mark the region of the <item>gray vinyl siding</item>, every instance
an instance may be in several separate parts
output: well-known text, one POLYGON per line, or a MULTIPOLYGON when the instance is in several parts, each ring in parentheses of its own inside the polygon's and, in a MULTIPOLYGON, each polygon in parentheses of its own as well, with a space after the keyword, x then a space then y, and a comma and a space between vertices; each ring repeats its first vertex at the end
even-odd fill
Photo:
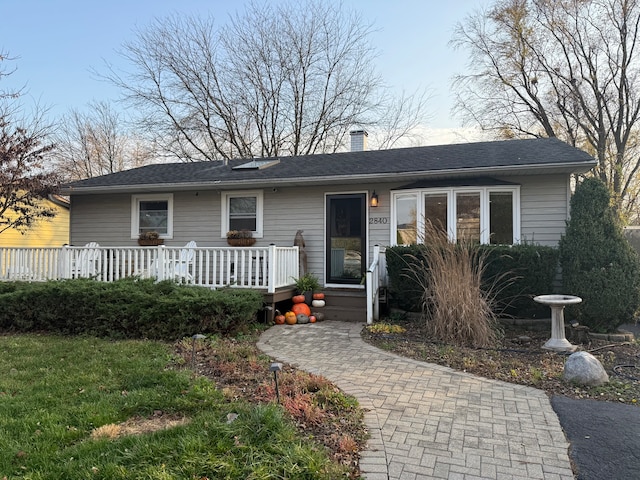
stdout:
POLYGON ((566 228, 566 221, 569 216, 569 207, 568 202, 570 194, 569 179, 568 175, 557 175, 553 176, 531 176, 516 179, 512 178, 508 179, 521 184, 520 196, 521 200, 521 234, 523 242, 551 246, 557 246, 560 239, 566 228))
MULTIPOLYGON (((351 193, 365 193, 368 201, 374 188, 379 197, 379 207, 367 207, 368 252, 366 261, 369 265, 374 245, 388 246, 391 238, 391 211, 390 190, 402 186, 396 183, 363 186, 355 185, 338 185, 311 187, 293 187, 263 188, 263 238, 258 238, 255 247, 266 246, 272 243, 282 246, 292 246, 297 229, 304 230, 309 271, 319 276, 324 284, 325 264, 325 210, 326 194, 351 193)), ((520 184, 521 216, 521 233, 524 241, 545 245, 557 245, 568 217, 568 179, 567 175, 547 176, 508 177, 504 180, 520 184)), ((94 241, 104 246, 136 246, 137 240, 131 238, 131 194, 107 195, 72 195, 70 240, 73 245, 81 245, 94 241)), ((202 247, 227 247, 225 233, 221 231, 221 192, 213 190, 173 192, 173 238, 164 240, 167 246, 181 246, 192 240, 202 247)))
POLYGON ((73 195, 71 200, 70 244, 80 246, 90 242, 97 242, 102 245, 109 246, 133 246, 136 242, 130 239, 130 229, 131 213, 130 209, 131 195, 105 195, 77 196, 73 195))

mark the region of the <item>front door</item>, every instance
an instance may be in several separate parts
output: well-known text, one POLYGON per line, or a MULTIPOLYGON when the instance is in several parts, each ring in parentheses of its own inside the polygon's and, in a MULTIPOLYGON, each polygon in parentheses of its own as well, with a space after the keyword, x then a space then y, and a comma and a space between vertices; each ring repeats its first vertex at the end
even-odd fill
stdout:
POLYGON ((326 200, 327 221, 326 232, 326 274, 327 283, 334 284, 360 284, 366 269, 366 194, 339 194, 327 195, 326 200))

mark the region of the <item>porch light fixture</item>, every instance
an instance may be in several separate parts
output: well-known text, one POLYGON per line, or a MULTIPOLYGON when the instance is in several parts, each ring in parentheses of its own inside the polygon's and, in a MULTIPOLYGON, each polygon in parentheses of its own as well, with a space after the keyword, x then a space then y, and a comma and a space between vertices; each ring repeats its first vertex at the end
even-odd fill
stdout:
POLYGON ((370 206, 373 207, 377 207, 378 205, 378 196, 374 190, 371 196, 370 202, 370 206))

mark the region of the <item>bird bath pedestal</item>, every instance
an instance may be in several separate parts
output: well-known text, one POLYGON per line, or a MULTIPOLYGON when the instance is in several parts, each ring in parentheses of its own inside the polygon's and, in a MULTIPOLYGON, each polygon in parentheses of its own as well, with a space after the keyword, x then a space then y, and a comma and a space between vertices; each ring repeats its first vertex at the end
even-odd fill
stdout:
POLYGON ((544 344, 542 348, 559 352, 571 352, 575 351, 577 347, 571 344, 565 337, 564 314, 563 313, 565 306, 575 304, 582 302, 580 297, 568 295, 541 295, 533 298, 534 301, 549 306, 552 312, 552 337, 544 344))

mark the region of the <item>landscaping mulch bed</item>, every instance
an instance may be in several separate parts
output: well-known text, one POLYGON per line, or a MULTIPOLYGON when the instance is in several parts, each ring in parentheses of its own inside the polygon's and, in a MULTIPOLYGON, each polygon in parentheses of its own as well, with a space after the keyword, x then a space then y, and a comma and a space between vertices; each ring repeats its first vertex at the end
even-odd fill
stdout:
POLYGON ((602 363, 610 377, 610 383, 599 387, 585 387, 573 385, 562 380, 563 366, 568 355, 551 352, 540 348, 550 337, 550 329, 530 329, 518 326, 505 326, 503 337, 495 348, 480 349, 454 346, 436 342, 429 335, 421 321, 394 322, 406 329, 404 333, 373 333, 364 328, 362 336, 365 341, 382 349, 407 357, 437 364, 481 376, 534 387, 545 391, 550 395, 562 395, 573 398, 589 398, 637 405, 640 400, 640 344, 633 342, 618 343, 593 339, 578 345, 578 349, 592 353, 602 363))
MULTIPOLYGON (((365 446, 368 435, 364 422, 363 413, 356 400, 343 394, 337 387, 323 377, 305 372, 285 363, 278 375, 279 394, 280 402, 291 418, 302 435, 325 447, 334 461, 348 467, 352 479, 360 478, 359 462, 360 452, 365 446)), ((185 367, 194 368, 195 373, 210 378, 229 400, 243 400, 254 403, 277 402, 273 373, 269 369, 270 362, 268 357, 260 353, 255 345, 255 339, 238 340, 231 338, 221 338, 212 343, 200 341, 197 345, 195 361, 192 361, 192 343, 178 342, 175 346, 175 354, 183 360, 185 367)))

